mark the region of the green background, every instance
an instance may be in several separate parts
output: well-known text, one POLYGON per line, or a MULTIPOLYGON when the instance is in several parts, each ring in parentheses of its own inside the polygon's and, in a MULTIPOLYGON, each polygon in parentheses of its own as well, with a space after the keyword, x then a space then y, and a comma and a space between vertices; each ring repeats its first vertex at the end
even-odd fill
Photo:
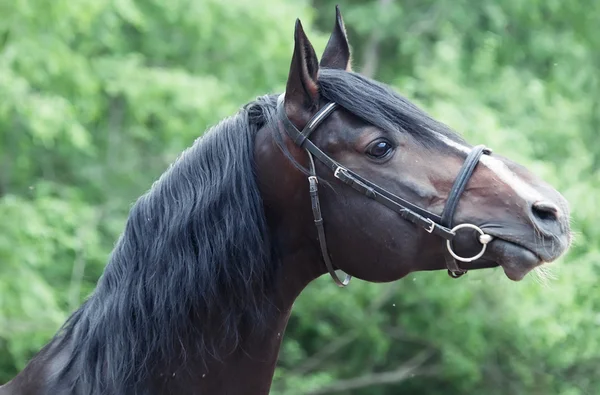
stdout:
MULTIPOLYGON (((473 272, 456 282, 443 272, 417 273, 393 284, 377 285, 354 281, 348 289, 340 290, 325 276, 309 286, 296 303, 282 349, 272 394, 476 394, 541 394, 579 395, 600 393, 600 294, 598 290, 600 247, 600 216, 598 212, 600 99, 600 1, 518 0, 463 0, 349 1, 340 1, 353 49, 353 68, 389 84, 464 135, 471 143, 483 143, 523 164, 558 188, 571 203, 576 240, 570 253, 541 274, 535 272, 520 283, 509 282, 500 269, 473 272)), ((12 378, 53 334, 68 315, 92 291, 132 204, 183 150, 206 129, 262 93, 282 91, 290 64, 295 17, 300 17, 319 55, 334 24, 334 1, 232 0, 0 0, 0 384, 12 378)))

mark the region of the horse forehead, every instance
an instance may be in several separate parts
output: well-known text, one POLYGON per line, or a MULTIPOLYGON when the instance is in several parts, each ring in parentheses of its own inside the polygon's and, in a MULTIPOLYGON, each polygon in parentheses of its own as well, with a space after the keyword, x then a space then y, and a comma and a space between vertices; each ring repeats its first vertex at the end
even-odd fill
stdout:
MULTIPOLYGON (((509 187, 520 197, 525 201, 532 202, 542 200, 541 194, 516 173, 509 168, 503 161, 495 157, 488 155, 482 155, 480 162, 491 171, 500 181, 509 187)), ((470 152, 471 148, 470 148, 439 133, 436 133, 436 137, 446 145, 458 151, 465 153, 470 152)))
POLYGON ((328 117, 315 131, 315 139, 317 139, 331 149, 337 148, 341 149, 353 144, 361 135, 363 130, 364 125, 361 125, 359 119, 353 119, 351 114, 347 113, 344 111, 337 110, 328 117))

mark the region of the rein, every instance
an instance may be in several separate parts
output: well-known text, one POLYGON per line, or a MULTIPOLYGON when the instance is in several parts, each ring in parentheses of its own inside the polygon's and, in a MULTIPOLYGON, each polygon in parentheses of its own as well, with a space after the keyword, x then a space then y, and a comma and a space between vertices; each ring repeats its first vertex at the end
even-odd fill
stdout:
MULTIPOLYGON (((308 137, 340 106, 336 103, 331 102, 322 107, 310 120, 301 132, 286 116, 284 105, 284 94, 278 98, 277 112, 284 129, 294 143, 305 150, 309 158, 309 190, 313 215, 318 234, 319 243, 324 262, 331 276, 336 284, 341 287, 345 286, 351 281, 351 276, 347 274, 343 281, 339 278, 331 261, 327 248, 324 226, 318 194, 318 181, 313 157, 315 157, 332 171, 335 178, 350 186, 357 191, 398 213, 404 219, 410 221, 423 228, 429 233, 440 237, 446 241, 446 248, 445 259, 449 275, 453 278, 459 278, 468 271, 460 267, 457 262, 472 262, 480 258, 485 253, 488 243, 493 240, 492 236, 487 234, 476 225, 467 223, 460 224, 453 227, 453 218, 461 196, 481 156, 491 154, 491 150, 482 145, 475 146, 468 154, 453 184, 441 216, 419 207, 377 185, 365 179, 337 162, 316 146, 308 137), (452 242, 458 229, 471 228, 479 233, 478 239, 482 246, 479 253, 471 257, 461 257, 453 251, 452 242)), ((492 267, 497 265, 483 265, 473 268, 475 269, 492 267)))

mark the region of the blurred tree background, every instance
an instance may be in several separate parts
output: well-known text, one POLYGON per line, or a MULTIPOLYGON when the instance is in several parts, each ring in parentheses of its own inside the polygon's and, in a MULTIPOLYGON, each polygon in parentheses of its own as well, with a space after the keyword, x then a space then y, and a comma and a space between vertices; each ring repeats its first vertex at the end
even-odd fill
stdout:
POLYGON ((300 16, 319 55, 334 24, 334 4, 340 3, 352 44, 354 69, 389 84, 473 141, 521 162, 562 191, 572 205, 576 242, 568 256, 551 265, 551 273, 512 284, 499 269, 474 272, 456 282, 443 272, 414 274, 394 284, 376 285, 354 281, 348 289, 340 290, 324 277, 310 285, 297 302, 287 330, 272 391, 275 395, 314 394, 541 394, 579 395, 600 393, 600 215, 597 204, 600 181, 600 144, 596 143, 600 121, 600 1, 441 0, 313 0, 178 0, 166 1, 150 0, 0 0, 0 384, 13 377, 93 289, 135 198, 143 193, 177 155, 207 128, 258 95, 283 90, 291 58, 294 19, 300 16))

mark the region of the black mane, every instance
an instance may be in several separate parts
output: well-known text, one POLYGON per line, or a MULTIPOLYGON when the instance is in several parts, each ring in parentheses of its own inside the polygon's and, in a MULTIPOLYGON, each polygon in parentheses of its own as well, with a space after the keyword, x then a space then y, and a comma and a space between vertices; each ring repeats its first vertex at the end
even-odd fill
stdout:
MULTIPOLYGON (((235 115, 222 121, 194 143, 132 207, 125 229, 117 243, 94 293, 68 320, 53 341, 54 345, 68 342, 73 349, 59 376, 71 378, 71 386, 85 393, 144 394, 144 385, 156 372, 157 365, 175 371, 186 357, 204 361, 234 350, 239 344, 242 331, 260 332, 273 308, 269 301, 273 291, 278 262, 269 233, 254 168, 254 141, 257 130, 274 120, 277 95, 262 97, 247 105, 235 115), (208 332, 218 334, 210 338, 208 332)), ((417 135, 424 144, 432 145, 439 141, 432 132, 440 133, 454 140, 461 140, 459 136, 386 86, 354 73, 339 70, 321 69, 318 82, 321 94, 368 122, 388 131, 404 130, 417 135)))
POLYGON ((422 110, 388 86, 356 73, 343 70, 331 69, 321 69, 319 73, 318 82, 321 94, 329 100, 337 103, 355 115, 385 131, 396 131, 403 130, 415 136, 417 140, 426 146, 438 146, 440 142, 433 132, 441 134, 452 140, 468 145, 461 136, 444 124, 434 119, 422 110))
POLYGON ((275 108, 275 97, 263 97, 245 107, 234 116, 222 121, 194 143, 132 207, 124 232, 119 239, 94 293, 67 321, 53 342, 70 342, 73 351, 60 376, 73 377, 72 385, 87 393, 131 394, 144 393, 143 384, 157 364, 165 365, 182 358, 181 353, 202 360, 219 357, 219 353, 229 352, 238 345, 241 329, 260 331, 272 307, 269 303, 278 262, 271 245, 261 198, 255 177, 253 155, 255 134, 275 108), (201 328, 212 328, 217 335, 211 339, 201 328))

